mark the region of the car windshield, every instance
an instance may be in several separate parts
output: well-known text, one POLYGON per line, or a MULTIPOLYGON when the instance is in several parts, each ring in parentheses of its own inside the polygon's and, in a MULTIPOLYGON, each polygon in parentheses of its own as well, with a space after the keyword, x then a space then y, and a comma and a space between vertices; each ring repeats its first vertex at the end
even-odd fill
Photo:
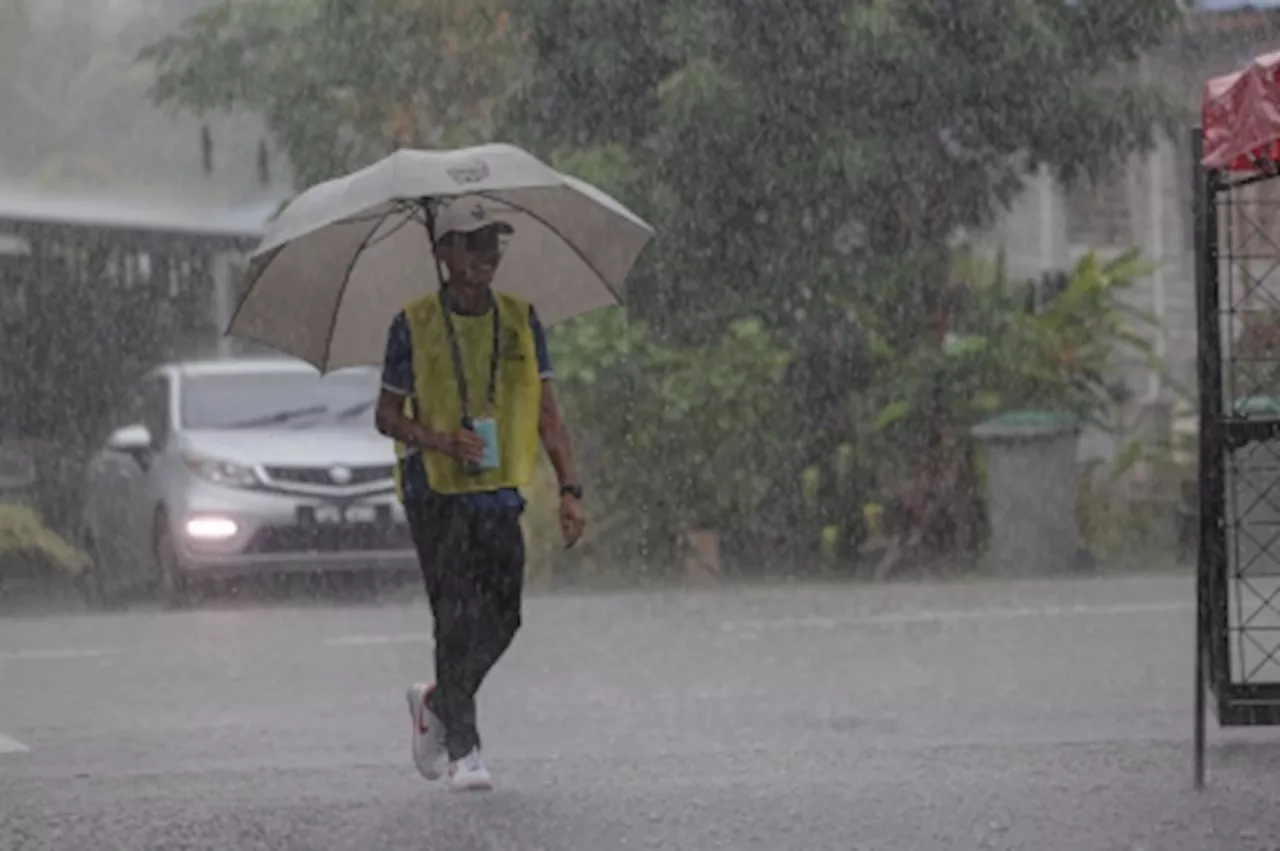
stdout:
POLYGON ((378 377, 375 371, 360 370, 334 373, 323 376, 302 372, 253 372, 187 376, 182 382, 181 405, 182 426, 187 429, 237 429, 272 426, 303 428, 319 425, 368 428, 369 418, 361 415, 372 411, 379 389, 378 377))

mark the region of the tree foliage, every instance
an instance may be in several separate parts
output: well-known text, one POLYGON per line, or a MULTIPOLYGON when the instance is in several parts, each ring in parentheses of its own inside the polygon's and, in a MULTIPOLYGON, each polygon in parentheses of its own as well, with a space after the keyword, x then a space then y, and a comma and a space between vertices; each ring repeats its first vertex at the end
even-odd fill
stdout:
POLYGON ((1111 429, 1127 396, 1112 378, 1121 365, 1153 358, 1148 334, 1154 320, 1128 305, 1129 293, 1149 268, 1132 253, 1104 263, 1092 255, 1082 258, 1057 290, 1030 300, 1028 282, 1008 280, 1001 265, 964 255, 956 260, 955 285, 964 295, 951 316, 958 329, 939 347, 928 337, 898 338, 894 322, 859 304, 876 381, 851 393, 846 383, 832 406, 841 414, 830 421, 818 421, 790 385, 813 367, 799 359, 804 349, 757 319, 739 319, 713 343, 691 346, 661 340, 643 323, 618 310, 591 314, 559 328, 553 336, 553 358, 574 417, 609 463, 589 465, 598 477, 592 489, 611 510, 626 512, 632 521, 619 527, 643 538, 615 540, 617 549, 634 552, 695 528, 719 528, 750 537, 761 556, 769 546, 778 547, 770 555, 816 554, 823 534, 839 529, 837 548, 844 556, 864 538, 862 509, 867 500, 892 503, 900 532, 925 550, 975 543, 982 523, 969 430, 994 413, 1032 409, 1074 414, 1111 429))
POLYGON ((804 445, 772 463, 776 478, 795 476, 801 464, 828 464, 841 445, 857 445, 861 474, 907 505, 910 523, 942 529, 930 543, 938 549, 958 548, 957 529, 972 520, 943 514, 975 500, 973 471, 961 433, 979 410, 1034 403, 1103 410, 1110 403, 1095 352, 1114 348, 1123 332, 1112 324, 1088 281, 1112 280, 1083 270, 1049 315, 1031 317, 1000 287, 975 288, 953 267, 953 249, 967 234, 984 227, 1022 187, 1026 173, 1044 162, 1064 181, 1104 175, 1112 164, 1147 146, 1174 112, 1167 95, 1135 74, 1137 57, 1162 43, 1182 12, 1178 0, 1139 0, 1133 3, 1045 0, 820 0, 798 4, 774 0, 535 0, 518 9, 534 56, 533 69, 510 105, 508 125, 525 143, 563 158, 608 156, 628 167, 618 193, 664 228, 634 291, 633 308, 662 337, 707 346, 743 315, 760 316, 789 343, 801 389, 788 395, 804 445), (841 393, 826 393, 815 367, 839 360, 841 393), (1020 358, 1024 371, 1003 369, 1005 357, 1020 358), (1098 319, 1078 328, 1070 324, 1084 314, 1098 319))
POLYGON ((157 102, 204 115, 242 108, 262 115, 276 143, 288 156, 300 184, 307 185, 353 170, 399 147, 447 147, 487 135, 489 118, 521 70, 519 40, 503 4, 489 0, 228 0, 193 15, 177 32, 156 41, 141 51, 141 59, 154 65, 158 75, 151 93, 157 102))
POLYGON ((1137 361, 1158 368, 1149 338, 1155 320, 1127 305, 1126 298, 1149 266, 1130 253, 1104 264, 1091 254, 1081 259, 1061 288, 1036 306, 1026 282, 1008 281, 1001 267, 967 260, 961 264, 967 302, 953 317, 964 332, 950 334, 941 348, 922 340, 899 346, 873 331, 872 346, 882 378, 867 396, 877 404, 872 420, 881 457, 901 459, 890 467, 907 468, 909 459, 926 457, 933 448, 931 422, 942 421, 950 437, 962 437, 983 419, 1007 411, 1041 410, 1068 413, 1108 431, 1115 426, 1114 418, 1127 399, 1127 389, 1115 379, 1119 368, 1137 361))
POLYGON ((696 529, 730 527, 757 513, 774 486, 780 458, 790 451, 784 426, 788 369, 793 356, 787 345, 755 318, 737 320, 714 344, 696 347, 672 345, 655 338, 644 322, 632 319, 624 309, 584 316, 557 330, 552 339, 552 352, 568 408, 589 435, 588 442, 607 453, 608 463, 590 465, 594 471, 592 486, 604 504, 626 512, 633 521, 625 527, 643 536, 638 540, 620 542, 633 551, 696 529))
POLYGON ((720 0, 533 0, 517 10, 536 58, 511 112, 512 127, 548 151, 620 144, 644 159, 646 175, 630 199, 664 225, 653 314, 665 323, 700 326, 769 304, 769 316, 806 323, 820 296, 835 289, 877 299, 880 272, 897 268, 905 254, 933 256, 931 273, 886 296, 911 299, 923 311, 939 308, 938 267, 948 241, 961 229, 981 227, 1016 192, 1028 167, 1047 161, 1065 178, 1103 173, 1107 165, 1150 142, 1158 120, 1171 114, 1164 94, 1124 73, 1141 51, 1161 43, 1181 12, 1178 0, 1064 3, 1059 0, 816 0, 801 4, 773 0, 733 3, 720 0))

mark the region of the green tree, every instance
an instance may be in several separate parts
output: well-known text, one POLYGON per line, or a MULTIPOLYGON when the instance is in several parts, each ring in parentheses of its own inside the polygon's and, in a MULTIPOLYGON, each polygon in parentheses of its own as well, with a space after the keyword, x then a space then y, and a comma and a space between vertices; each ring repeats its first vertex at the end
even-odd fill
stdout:
POLYGON ((1171 113, 1161 92, 1124 77, 1123 67, 1142 51, 1161 43, 1181 14, 1178 0, 1066 3, 1061 0, 812 0, 799 4, 777 0, 532 0, 517 9, 536 59, 511 112, 512 127, 545 151, 622 144, 644 163, 646 173, 630 199, 665 225, 657 262, 662 283, 647 313, 695 335, 713 317, 729 318, 766 304, 776 321, 808 323, 823 294, 835 288, 877 298, 881 270, 895 270, 907 253, 931 260, 918 277, 885 297, 911 305, 903 311, 904 333, 943 308, 946 246, 960 228, 981 227, 1016 190, 1026 169, 1047 161, 1065 178, 1102 174, 1111 162, 1150 143, 1157 120, 1171 113))
MULTIPOLYGON (((972 294, 955 273, 951 257, 957 238, 986 225, 1019 190, 1027 171, 1046 163, 1064 180, 1105 175, 1112 164, 1147 145, 1174 111, 1167 95, 1128 72, 1139 55, 1163 43, 1182 13, 1179 0, 1137 0, 1127 3, 1049 0, 750 0, 531 0, 517 12, 529 34, 535 67, 510 105, 509 127, 525 144, 565 159, 570 151, 607 152, 630 171, 619 194, 664 228, 633 293, 633 307, 661 335, 697 342, 715 339, 737 316, 759 315, 791 342, 800 364, 845 363, 832 382, 849 390, 904 381, 936 394, 957 360, 943 356, 954 318, 972 294), (833 348, 834 331, 845 339, 843 351, 833 348), (867 357, 873 335, 880 354, 867 357)), ((949 437, 959 425, 955 406, 935 405, 930 415, 911 419, 911 448, 883 484, 894 492, 917 494, 937 505, 971 499, 972 472, 958 471, 963 449, 949 437)), ((862 415, 815 380, 820 371, 805 368, 809 384, 793 399, 794 431, 807 438, 788 463, 825 464, 862 415)))
POLYGON ((562 394, 573 420, 584 430, 584 453, 589 462, 598 450, 604 454, 603 462, 591 463, 591 486, 607 516, 621 515, 626 521, 611 523, 609 549, 620 558, 647 552, 658 565, 671 565, 670 550, 686 532, 703 529, 735 531, 754 521, 779 481, 773 477, 784 467, 775 460, 791 450, 783 430, 787 371, 792 355, 759 319, 738 319, 713 345, 675 346, 653 337, 645 323, 629 318, 625 308, 587 315, 557 329, 550 340, 562 394))
POLYGON ((229 0, 195 14, 175 33, 155 41, 141 52, 141 59, 154 64, 159 74, 151 93, 158 103, 202 115, 244 109, 262 116, 274 140, 288 158, 301 185, 308 185, 355 169, 399 147, 448 147, 488 135, 488 118, 521 71, 520 41, 502 4, 493 0, 229 0))

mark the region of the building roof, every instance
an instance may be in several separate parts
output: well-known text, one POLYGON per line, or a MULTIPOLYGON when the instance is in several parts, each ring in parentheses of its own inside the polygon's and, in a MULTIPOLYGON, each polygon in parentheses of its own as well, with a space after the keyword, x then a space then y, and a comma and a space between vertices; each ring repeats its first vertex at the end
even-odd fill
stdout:
POLYGON ((161 233, 257 240, 262 236, 267 223, 280 204, 279 199, 238 207, 186 204, 118 195, 80 195, 40 192, 29 189, 0 188, 0 223, 38 223, 161 233))
POLYGON ((293 373, 318 372, 316 368, 298 359, 287 357, 259 356, 257 357, 234 357, 222 359, 208 358, 200 358, 173 362, 167 365, 184 375, 218 375, 256 373, 293 373))
POLYGON ((1194 11, 1201 12, 1232 11, 1242 9, 1261 9, 1280 8, 1280 0, 1195 0, 1194 11))
MULTIPOLYGON (((262 355, 221 358, 201 358, 172 362, 166 365, 184 375, 191 376, 259 374, 268 373, 307 373, 319 375, 319 369, 300 359, 285 355, 262 355)), ((347 369, 334 371, 351 374, 366 373, 376 376, 377 370, 372 367, 354 367, 347 369)))

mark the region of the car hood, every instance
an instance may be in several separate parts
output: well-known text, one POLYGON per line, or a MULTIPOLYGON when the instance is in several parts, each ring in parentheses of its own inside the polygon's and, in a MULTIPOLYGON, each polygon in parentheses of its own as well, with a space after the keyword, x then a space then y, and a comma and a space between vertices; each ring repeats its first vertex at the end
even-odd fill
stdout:
POLYGON ((338 464, 350 466, 393 465, 396 459, 393 442, 371 429, 341 428, 216 430, 187 432, 184 436, 184 449, 200 456, 247 465, 317 467, 338 464))

